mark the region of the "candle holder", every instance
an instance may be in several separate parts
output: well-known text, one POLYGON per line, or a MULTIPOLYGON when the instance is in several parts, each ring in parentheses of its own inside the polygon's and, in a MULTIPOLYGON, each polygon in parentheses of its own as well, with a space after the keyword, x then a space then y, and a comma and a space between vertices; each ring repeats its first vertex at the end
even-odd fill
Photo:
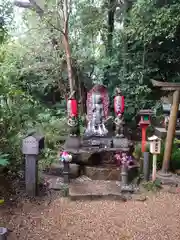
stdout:
POLYGON ((67 152, 63 152, 60 156, 60 161, 62 161, 64 166, 63 171, 64 180, 64 184, 68 184, 70 182, 69 177, 70 167, 69 165, 72 160, 72 155, 68 154, 67 152))

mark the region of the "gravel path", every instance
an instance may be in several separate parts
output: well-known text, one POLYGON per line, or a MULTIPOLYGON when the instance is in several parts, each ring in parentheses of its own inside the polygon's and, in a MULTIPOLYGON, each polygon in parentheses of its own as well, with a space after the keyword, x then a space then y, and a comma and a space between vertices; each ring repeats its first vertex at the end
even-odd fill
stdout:
POLYGON ((125 203, 114 201, 101 201, 71 202, 70 200, 61 198, 53 200, 49 206, 45 203, 38 204, 27 202, 21 203, 18 208, 13 209, 13 212, 9 213, 9 210, 5 209, 0 209, 0 220, 1 224, 5 224, 13 231, 9 237, 8 240, 64 240, 113 240, 148 240, 146 239, 155 240, 180 240, 180 194, 161 193, 156 196, 152 196, 145 202, 137 202, 130 201, 125 203))

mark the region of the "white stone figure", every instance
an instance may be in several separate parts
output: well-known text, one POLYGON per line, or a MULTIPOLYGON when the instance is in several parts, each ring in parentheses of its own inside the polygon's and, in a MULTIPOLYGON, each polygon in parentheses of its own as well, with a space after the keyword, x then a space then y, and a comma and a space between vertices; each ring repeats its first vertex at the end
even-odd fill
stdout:
POLYGON ((104 110, 102 98, 100 93, 94 93, 92 97, 92 119, 88 122, 88 126, 85 132, 86 135, 97 136, 105 136, 108 132, 104 124, 105 115, 104 117, 104 110))

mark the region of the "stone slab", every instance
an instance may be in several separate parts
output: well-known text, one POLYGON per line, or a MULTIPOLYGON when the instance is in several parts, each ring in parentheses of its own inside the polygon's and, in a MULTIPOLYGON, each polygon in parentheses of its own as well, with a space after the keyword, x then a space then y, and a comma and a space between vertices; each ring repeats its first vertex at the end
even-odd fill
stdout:
MULTIPOLYGON (((168 131, 164 128, 160 127, 156 127, 155 130, 155 135, 156 135, 160 138, 166 138, 167 132, 168 131)), ((180 130, 176 130, 175 135, 176 137, 180 137, 180 130)))
POLYGON ((71 200, 92 200, 105 199, 109 199, 125 201, 127 200, 121 193, 120 185, 119 187, 116 182, 117 181, 108 181, 95 180, 91 181, 87 181, 76 183, 70 183, 69 190, 69 196, 71 200))

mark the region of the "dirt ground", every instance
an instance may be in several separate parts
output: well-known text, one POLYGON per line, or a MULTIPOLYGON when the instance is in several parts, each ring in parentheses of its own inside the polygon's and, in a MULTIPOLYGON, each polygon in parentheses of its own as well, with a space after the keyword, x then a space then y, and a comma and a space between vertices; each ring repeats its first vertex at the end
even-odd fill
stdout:
POLYGON ((158 240, 165 240, 167 239, 180 240, 180 194, 161 193, 163 192, 157 194, 157 196, 153 195, 146 202, 130 201, 126 202, 110 201, 90 201, 80 202, 82 201, 73 202, 66 198, 56 197, 48 204, 48 200, 32 202, 27 200, 19 203, 15 206, 13 205, 9 208, 1 206, 0 211, 0 220, 1 226, 5 226, 12 230, 7 240, 60 240, 79 240, 91 240, 109 240, 113 239, 122 240, 139 240, 143 239, 158 240))

